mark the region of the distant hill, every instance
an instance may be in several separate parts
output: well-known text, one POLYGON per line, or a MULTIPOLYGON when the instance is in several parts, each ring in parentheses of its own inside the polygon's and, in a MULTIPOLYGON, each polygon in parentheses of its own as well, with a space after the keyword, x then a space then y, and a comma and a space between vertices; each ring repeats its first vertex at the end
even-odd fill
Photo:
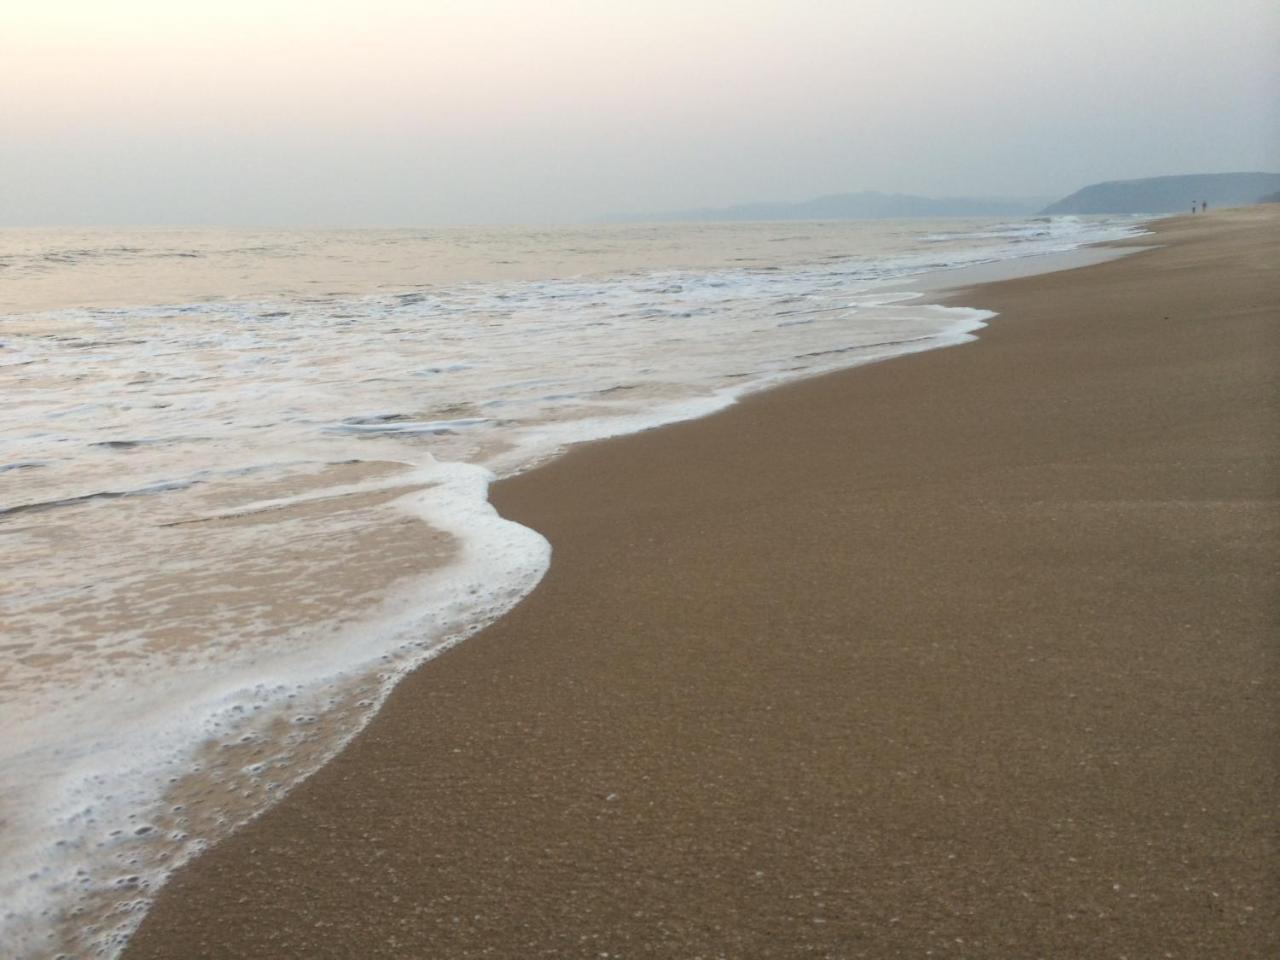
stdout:
POLYGON ((903 194, 889 194, 867 191, 855 193, 827 195, 799 203, 773 202, 752 203, 720 208, 709 208, 652 214, 611 214, 604 217, 604 222, 737 221, 876 219, 969 216, 1016 216, 1034 213, 1044 202, 1040 199, 935 198, 903 194))
POLYGON ((1039 211, 1044 215, 1171 213, 1189 211, 1193 202, 1207 201, 1211 207, 1247 205, 1260 201, 1264 196, 1280 190, 1280 174, 1254 172, 1246 173, 1204 174, 1157 177, 1133 180, 1104 182, 1088 186, 1039 211))

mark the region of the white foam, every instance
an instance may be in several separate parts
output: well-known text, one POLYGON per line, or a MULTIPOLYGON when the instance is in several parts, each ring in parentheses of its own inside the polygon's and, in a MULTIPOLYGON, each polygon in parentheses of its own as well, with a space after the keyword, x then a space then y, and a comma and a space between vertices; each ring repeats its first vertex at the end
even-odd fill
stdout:
MULTIPOLYGON (((51 911, 73 908, 76 900, 124 877, 143 899, 175 865, 202 848, 202 837, 183 838, 167 863, 149 868, 130 858, 129 839, 164 795, 175 772, 189 765, 193 749, 204 743, 251 734, 283 709, 292 713, 323 709, 325 694, 346 679, 375 669, 379 675, 378 692, 362 715, 367 718, 401 675, 505 613, 534 587, 549 565, 550 545, 537 532, 499 517, 485 498, 492 473, 475 465, 430 463, 395 481, 426 487, 397 501, 404 510, 459 539, 461 550, 454 562, 387 598, 379 618, 327 636, 312 636, 301 656, 283 645, 212 679, 201 669, 168 676, 162 684, 136 692, 116 686, 86 697, 54 718, 35 718, 41 729, 6 730, 7 752, 0 760, 45 773, 13 807, 25 815, 7 849, 0 890, 7 945, 20 956, 39 955, 51 911), (86 871, 86 861, 97 859, 98 871, 86 871), (100 718, 110 715, 114 723, 103 728, 100 718)), ((112 954, 142 916, 137 910, 127 909, 88 943, 98 953, 112 954)), ((346 487, 343 492, 379 489, 379 483, 346 487)), ((359 729, 354 725, 327 753, 337 749, 359 729)), ((295 781, 311 771, 301 768, 290 773, 295 781)), ((263 510, 289 501, 252 505, 263 510)))

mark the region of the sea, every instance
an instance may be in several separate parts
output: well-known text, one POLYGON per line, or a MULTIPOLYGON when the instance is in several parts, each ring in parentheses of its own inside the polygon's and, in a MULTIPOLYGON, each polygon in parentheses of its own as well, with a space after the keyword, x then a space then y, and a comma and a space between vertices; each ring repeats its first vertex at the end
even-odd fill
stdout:
POLYGON ((971 340, 991 314, 936 304, 920 293, 957 268, 1033 258, 1143 233, 1142 221, 1128 217, 377 229, 0 229, 0 956, 20 958, 117 956, 170 871, 273 803, 332 756, 369 720, 398 678, 502 615, 532 590, 555 557, 542 535, 498 516, 486 499, 489 483, 542 464, 572 445, 715 413, 746 394, 805 377, 971 340))

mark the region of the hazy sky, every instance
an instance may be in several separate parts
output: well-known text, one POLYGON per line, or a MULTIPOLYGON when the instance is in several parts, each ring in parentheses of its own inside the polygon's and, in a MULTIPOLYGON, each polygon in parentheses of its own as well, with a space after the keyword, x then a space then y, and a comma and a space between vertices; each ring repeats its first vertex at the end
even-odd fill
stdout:
POLYGON ((443 0, 0 0, 0 224, 180 223, 399 224, 576 220, 611 211, 652 211, 870 189, 941 195, 1054 196, 1096 180, 1191 172, 1280 169, 1280 2, 1269 0, 443 0))

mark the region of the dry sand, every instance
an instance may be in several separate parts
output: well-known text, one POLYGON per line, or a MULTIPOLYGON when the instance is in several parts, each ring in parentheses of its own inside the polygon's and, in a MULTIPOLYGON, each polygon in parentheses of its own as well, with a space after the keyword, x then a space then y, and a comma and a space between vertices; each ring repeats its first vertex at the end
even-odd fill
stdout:
POLYGON ((547 579, 513 614, 409 677, 357 742, 274 809, 178 873, 129 947, 127 958, 794 957, 1275 957, 1280 949, 1275 880, 1276 740, 1277 407, 1280 207, 1163 221, 1160 249, 1084 269, 984 286, 956 297, 1002 314, 974 345, 913 356, 776 390, 709 419, 586 447, 493 490, 501 512, 548 535, 556 551, 547 579))

